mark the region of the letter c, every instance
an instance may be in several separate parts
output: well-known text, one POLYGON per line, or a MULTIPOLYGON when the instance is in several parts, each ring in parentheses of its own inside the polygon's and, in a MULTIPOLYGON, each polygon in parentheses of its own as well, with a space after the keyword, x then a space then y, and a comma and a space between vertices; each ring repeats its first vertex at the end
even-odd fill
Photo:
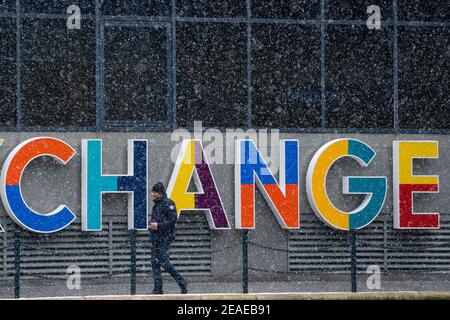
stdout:
POLYGON ((20 144, 10 153, 5 162, 2 169, 0 181, 0 193, 2 201, 9 216, 20 226, 30 231, 38 233, 49 233, 56 232, 70 225, 76 218, 75 214, 65 205, 60 205, 54 210, 49 213, 45 214, 40 213, 30 208, 24 200, 21 191, 21 178, 24 171, 28 164, 34 159, 45 155, 57 160, 61 164, 67 164, 76 152, 70 145, 58 139, 50 137, 40 137, 27 140, 20 144))

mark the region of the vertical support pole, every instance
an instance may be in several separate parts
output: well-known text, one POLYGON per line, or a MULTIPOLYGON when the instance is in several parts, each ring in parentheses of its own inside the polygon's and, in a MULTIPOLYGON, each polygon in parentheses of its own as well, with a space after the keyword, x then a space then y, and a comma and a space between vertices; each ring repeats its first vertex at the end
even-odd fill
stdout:
MULTIPOLYGON (((252 128, 252 23, 251 18, 252 14, 251 9, 251 0, 246 0, 246 38, 247 42, 246 47, 247 54, 246 61, 246 70, 247 92, 247 128, 252 128)), ((244 294, 248 293, 248 230, 243 228, 242 233, 242 264, 243 262, 242 271, 242 288, 244 294)))
POLYGON ((243 289, 243 293, 248 293, 248 230, 244 229, 243 231, 242 229, 242 244, 243 264, 243 277, 242 281, 243 289))
POLYGON ((15 235, 14 248, 15 257, 14 260, 14 295, 15 299, 19 299, 20 297, 20 285, 21 267, 20 262, 21 246, 21 242, 20 237, 21 235, 19 230, 16 230, 14 234, 15 235))
POLYGON ((387 232, 387 222, 385 217, 383 220, 383 256, 384 272, 387 272, 388 270, 388 250, 387 243, 388 245, 387 232))
POLYGON ((136 293, 136 230, 130 230, 131 256, 131 291, 131 295, 135 295, 136 293))
POLYGON ((356 230, 350 230, 351 251, 351 291, 353 292, 357 292, 357 271, 356 242, 356 230))
MULTIPOLYGON (((252 14, 251 9, 251 0, 246 0, 246 38, 247 42, 246 47, 247 54, 246 61, 246 70, 247 92, 247 128, 252 128, 252 23, 251 18, 252 14)), ((243 262, 242 271, 242 288, 244 294, 248 293, 248 230, 243 228, 242 233, 242 264, 243 262)))
POLYGON ((5 279, 7 276, 7 253, 8 243, 7 232, 8 234, 6 223, 5 224, 6 220, 4 217, 3 222, 4 229, 3 236, 3 253, 2 251, 3 259, 3 265, 2 267, 3 269, 2 275, 5 279))
POLYGON ((109 217, 108 226, 108 257, 109 271, 109 275, 112 276, 113 272, 113 228, 113 222, 111 218, 112 217, 109 217))

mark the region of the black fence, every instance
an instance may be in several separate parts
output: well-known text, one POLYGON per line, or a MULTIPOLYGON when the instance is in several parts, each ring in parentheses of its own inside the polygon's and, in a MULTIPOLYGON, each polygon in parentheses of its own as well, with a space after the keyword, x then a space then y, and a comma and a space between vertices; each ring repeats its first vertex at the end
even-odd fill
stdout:
MULTIPOLYGON (((431 250, 439 257, 439 250, 449 251, 450 247, 450 241, 446 240, 433 243, 411 244, 376 243, 366 239, 367 234, 363 230, 346 232, 339 240, 339 247, 333 242, 315 247, 315 251, 323 253, 338 251, 340 256, 344 256, 347 265, 342 264, 339 273, 350 273, 350 292, 357 292, 358 272, 362 270, 358 263, 358 259, 367 259, 368 251, 357 253, 362 248, 366 248, 396 251, 396 255, 404 255, 408 260, 408 254, 415 253, 421 253, 431 250)), ((25 273, 26 279, 56 280, 62 277, 46 272, 38 272, 23 271, 22 265, 24 255, 26 256, 28 250, 39 253, 43 253, 56 257, 74 254, 61 252, 61 248, 44 249, 38 244, 32 245, 26 238, 27 232, 16 228, 13 234, 13 243, 8 244, 4 249, 13 251, 13 268, 7 272, 13 276, 14 284, 14 298, 20 298, 22 278, 25 273)), ((136 295, 137 277, 139 273, 137 266, 142 263, 142 259, 137 258, 137 252, 148 245, 147 233, 138 233, 130 229, 127 233, 126 238, 122 237, 128 243, 106 248, 100 248, 92 247, 89 252, 91 263, 95 260, 92 256, 116 249, 121 250, 123 263, 121 270, 108 273, 100 277, 96 274, 95 279, 110 279, 115 276, 129 277, 130 281, 129 290, 130 295, 136 295)), ((254 272, 262 274, 298 275, 300 272, 290 271, 286 272, 269 270, 249 265, 249 253, 253 250, 262 250, 269 255, 280 252, 292 255, 293 249, 277 248, 249 240, 249 230, 241 230, 242 242, 242 266, 221 275, 214 275, 214 279, 227 279, 231 276, 242 274, 242 293, 248 293, 251 285, 249 278, 249 272, 254 272)), ((227 252, 236 246, 224 246, 217 250, 210 250, 211 255, 227 252)), ((184 247, 184 251, 189 253, 191 257, 195 255, 195 245, 190 248, 184 247)), ((448 264, 440 269, 445 274, 450 274, 450 268, 448 264)), ((418 264, 418 269, 426 272, 432 272, 435 270, 429 270, 418 264)), ((413 268, 410 274, 418 274, 413 268)), ((325 265, 328 261, 322 260, 325 265)), ((316 269, 317 274, 321 271, 316 269)), ((450 255, 446 254, 448 260, 450 255)), ((168 279, 167 275, 163 278, 168 279)))

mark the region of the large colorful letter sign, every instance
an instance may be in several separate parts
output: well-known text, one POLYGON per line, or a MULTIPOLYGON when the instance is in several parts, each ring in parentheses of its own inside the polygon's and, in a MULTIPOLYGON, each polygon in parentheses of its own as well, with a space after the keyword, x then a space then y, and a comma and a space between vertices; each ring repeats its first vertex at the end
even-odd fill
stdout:
POLYGON ((298 140, 282 140, 280 147, 280 184, 277 183, 271 171, 259 152, 252 140, 238 140, 236 147, 235 190, 235 218, 236 228, 247 229, 255 229, 255 175, 257 179, 258 185, 275 216, 280 225, 284 228, 294 229, 299 228, 299 161, 298 156, 299 148, 299 144, 298 140))
POLYGON ((56 209, 49 213, 44 214, 31 209, 23 199, 21 191, 21 181, 22 175, 26 167, 32 160, 41 156, 48 156, 53 158, 63 165, 67 164, 74 155, 76 151, 66 143, 60 140, 49 137, 40 137, 27 140, 18 145, 8 156, 3 166, 1 176, 1 197, 6 210, 9 215, 17 224, 30 231, 41 233, 49 233, 56 232, 68 226, 76 217, 68 207, 64 205, 59 205, 56 209))
POLYGON ((176 203, 178 216, 182 210, 206 210, 208 213, 206 217, 211 229, 231 229, 218 191, 200 140, 194 139, 187 139, 183 141, 168 187, 168 196, 176 203), (191 179, 193 179, 197 190, 196 192, 188 192, 188 190, 191 179))
POLYGON ((339 159, 343 157, 350 157, 354 159, 363 167, 367 167, 375 156, 375 151, 366 144, 360 141, 352 139, 336 139, 326 144, 319 149, 314 156, 309 166, 307 173, 307 195, 310 203, 315 213, 320 219, 334 228, 342 230, 349 230, 360 229, 368 225, 375 219, 382 209, 386 195, 386 177, 343 177, 343 190, 344 194, 366 194, 366 197, 359 207, 350 212, 345 212, 338 209, 332 204, 327 194, 326 185, 326 178, 332 164, 339 159))
POLYGON ((128 229, 144 230, 148 230, 148 199, 147 184, 148 180, 147 176, 148 172, 147 153, 147 140, 128 140, 128 175, 111 175, 102 173, 102 140, 92 139, 82 139, 82 229, 85 231, 102 231, 102 193, 128 193, 128 229))
POLYGON ((398 229, 435 229, 439 228, 439 213, 415 213, 413 209, 413 193, 439 193, 439 176, 433 176, 413 175, 413 158, 438 158, 438 141, 393 141, 393 195, 394 217, 394 227, 398 229))

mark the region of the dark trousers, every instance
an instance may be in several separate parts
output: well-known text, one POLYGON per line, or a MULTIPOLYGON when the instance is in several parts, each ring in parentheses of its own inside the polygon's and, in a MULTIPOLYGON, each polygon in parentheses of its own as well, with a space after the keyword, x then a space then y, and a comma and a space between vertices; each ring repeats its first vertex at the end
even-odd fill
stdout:
POLYGON ((169 255, 170 257, 170 242, 166 240, 153 240, 151 244, 151 262, 154 280, 154 291, 159 292, 163 292, 163 282, 162 278, 161 267, 170 274, 180 287, 180 288, 184 288, 186 285, 186 281, 182 276, 174 267, 170 262, 169 255))

